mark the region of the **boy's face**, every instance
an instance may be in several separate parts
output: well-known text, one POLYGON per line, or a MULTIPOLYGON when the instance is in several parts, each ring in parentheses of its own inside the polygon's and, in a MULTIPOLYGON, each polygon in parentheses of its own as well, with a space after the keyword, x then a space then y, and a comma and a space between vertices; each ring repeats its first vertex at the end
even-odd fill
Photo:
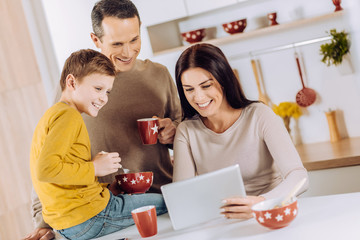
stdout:
POLYGON ((75 80, 75 85, 72 91, 72 100, 77 110, 81 113, 85 113, 90 116, 95 117, 98 115, 98 111, 107 103, 108 99, 108 95, 113 87, 114 77, 97 73, 93 73, 83 78, 81 82, 75 80))
POLYGON ((136 17, 124 19, 120 19, 115 17, 105 17, 102 22, 103 32, 104 34, 100 40, 96 35, 92 33, 91 36, 92 39, 97 48, 100 48, 102 53, 108 57, 113 63, 115 65, 116 71, 122 72, 131 70, 135 63, 136 59, 139 54, 141 47, 140 30, 140 26, 138 18, 136 17))

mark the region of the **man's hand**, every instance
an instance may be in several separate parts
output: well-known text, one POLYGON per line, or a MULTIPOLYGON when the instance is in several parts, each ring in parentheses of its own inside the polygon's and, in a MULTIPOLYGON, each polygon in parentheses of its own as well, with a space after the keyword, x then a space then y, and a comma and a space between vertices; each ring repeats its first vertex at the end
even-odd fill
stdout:
POLYGON ((50 240, 55 238, 55 233, 51 230, 53 229, 47 228, 36 228, 35 230, 24 238, 21 240, 50 240))
POLYGON ((160 130, 158 136, 159 142, 162 144, 173 144, 174 138, 176 131, 176 126, 175 126, 170 118, 159 118, 155 116, 152 118, 158 118, 159 122, 159 126, 160 130))

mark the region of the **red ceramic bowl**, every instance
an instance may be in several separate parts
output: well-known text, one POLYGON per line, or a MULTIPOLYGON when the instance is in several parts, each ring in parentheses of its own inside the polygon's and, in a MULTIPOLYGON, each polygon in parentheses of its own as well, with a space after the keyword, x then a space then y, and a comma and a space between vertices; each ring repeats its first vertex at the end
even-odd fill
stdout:
POLYGON ((206 34, 205 32, 205 28, 201 28, 203 29, 199 29, 183 33, 181 33, 183 40, 189 43, 194 43, 199 42, 204 38, 206 34))
POLYGON ((127 173, 116 175, 115 177, 117 181, 119 188, 126 193, 132 194, 139 193, 145 193, 151 186, 153 182, 153 172, 139 172, 137 173, 127 173))
POLYGON ((247 21, 246 19, 243 19, 239 20, 223 24, 222 25, 225 31, 228 33, 232 34, 239 33, 243 32, 247 25, 247 21))
POLYGON ((297 201, 295 197, 291 202, 281 207, 281 199, 271 199, 255 204, 252 208, 253 214, 258 223, 262 224, 261 225, 271 229, 276 229, 284 227, 290 224, 294 220, 297 215, 298 211, 297 201))

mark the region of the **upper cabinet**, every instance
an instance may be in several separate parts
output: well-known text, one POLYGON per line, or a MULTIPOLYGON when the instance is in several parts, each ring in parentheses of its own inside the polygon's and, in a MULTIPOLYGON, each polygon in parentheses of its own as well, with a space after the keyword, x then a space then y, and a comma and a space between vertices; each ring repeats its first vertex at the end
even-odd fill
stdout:
MULTIPOLYGON (((316 6, 318 10, 314 11, 312 1, 314 0, 302 0, 300 5, 295 5, 286 0, 177 0, 133 0, 138 8, 143 24, 143 32, 147 37, 146 42, 150 47, 153 55, 160 55, 183 50, 190 45, 182 38, 181 34, 193 30, 203 28, 205 29, 205 37, 202 41, 217 45, 221 45, 251 38, 257 39, 260 36, 267 36, 273 33, 282 32, 296 28, 300 28, 304 25, 310 25, 336 18, 342 13, 333 13, 335 8, 332 3, 327 0, 318 0, 316 6), (247 19, 247 26, 243 33, 233 34, 226 33, 222 24, 241 19, 247 19), (279 25, 275 26, 270 26, 270 22, 268 18, 268 13, 276 12, 279 25)), ((318 33, 319 37, 325 35, 325 29, 323 33, 318 33)), ((328 29, 334 26, 329 26, 328 29)))
MULTIPOLYGON (((186 7, 184 1, 180 0, 132 0, 138 9, 142 23, 148 26, 158 24, 176 19, 182 18, 187 16, 186 7)), ((214 2, 216 1, 211 1, 214 2)))
POLYGON ((249 1, 247 0, 184 0, 132 0, 138 9, 143 24, 147 26, 151 26, 178 19, 206 12, 224 7, 235 4, 239 2, 249 1))
POLYGON ((184 0, 188 11, 188 15, 193 15, 205 12, 234 4, 235 4, 239 1, 237 0, 190 0, 184 0))

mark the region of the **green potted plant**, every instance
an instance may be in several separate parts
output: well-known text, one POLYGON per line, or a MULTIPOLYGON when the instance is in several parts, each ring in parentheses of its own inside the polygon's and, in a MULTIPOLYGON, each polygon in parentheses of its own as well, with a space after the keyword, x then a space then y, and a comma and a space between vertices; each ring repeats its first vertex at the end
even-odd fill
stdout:
POLYGON ((344 59, 347 59, 349 53, 350 46, 350 42, 348 38, 348 33, 344 32, 346 31, 337 32, 336 29, 331 29, 330 32, 330 36, 332 36, 331 42, 329 43, 325 43, 320 46, 320 53, 323 57, 321 61, 325 63, 328 66, 332 65, 338 66, 342 64, 344 59))

